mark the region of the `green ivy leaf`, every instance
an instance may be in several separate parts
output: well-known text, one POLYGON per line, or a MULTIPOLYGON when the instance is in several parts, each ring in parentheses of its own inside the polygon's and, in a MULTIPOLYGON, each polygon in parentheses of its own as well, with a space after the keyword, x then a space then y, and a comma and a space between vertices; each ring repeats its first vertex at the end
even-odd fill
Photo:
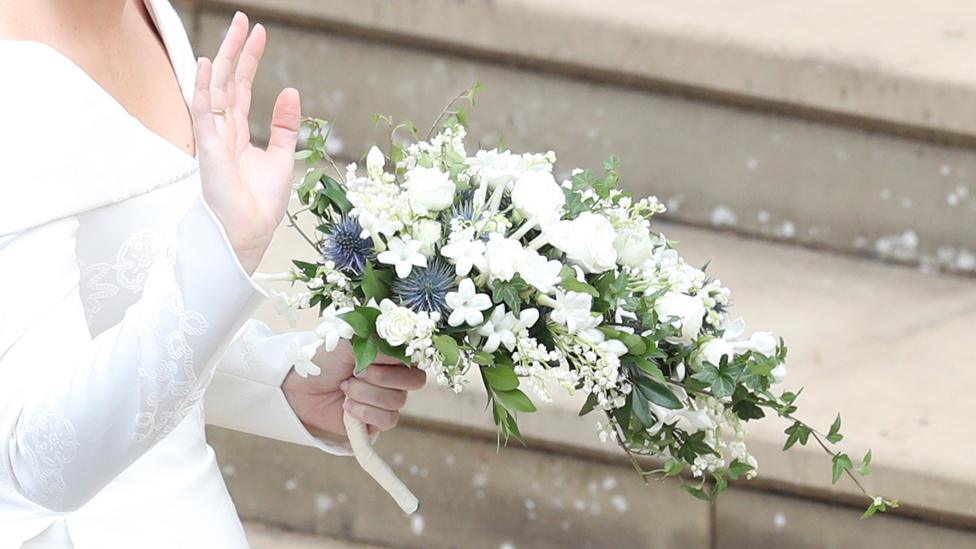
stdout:
POLYGON ((872 459, 872 453, 870 448, 865 455, 858 469, 859 474, 863 476, 869 475, 871 471, 870 466, 872 459))
POLYGON ((833 456, 832 479, 832 483, 836 484, 845 470, 849 470, 853 468, 853 463, 847 454, 841 453, 833 456))
POLYGON ((337 181, 327 175, 322 175, 323 188, 320 192, 324 195, 341 211, 342 215, 348 215, 353 206, 346 197, 345 191, 337 181))
POLYGON ((380 352, 387 356, 398 360, 408 367, 412 364, 409 356, 407 356, 404 346, 393 346, 385 340, 377 335, 376 338, 378 346, 380 352))
POLYGON ((493 294, 492 299, 494 303, 504 302, 510 311, 517 311, 521 310, 522 304, 521 292, 529 287, 527 283, 519 276, 515 275, 510 281, 505 281, 499 280, 495 281, 492 290, 493 294))
POLYGON ((338 315, 342 319, 351 326, 355 334, 361 338, 367 338, 375 333, 375 322, 380 312, 376 309, 369 307, 356 306, 354 310, 338 315))
POLYGON ((392 281, 392 272, 385 270, 375 270, 371 262, 367 261, 363 272, 362 285, 362 289, 367 302, 373 298, 378 303, 390 295, 389 287, 392 281))
POLYGON ((841 417, 839 413, 831 426, 829 431, 825 438, 833 444, 836 444, 842 440, 844 436, 840 433, 841 423, 841 417))
POLYGON ((579 416, 583 416, 591 412, 595 407, 598 401, 596 396, 594 393, 590 393, 588 396, 579 413, 579 416))
POLYGON ((363 337, 355 336, 352 341, 353 350, 356 362, 355 369, 355 373, 360 373, 365 370, 368 366, 374 362, 378 353, 378 348, 375 338, 371 336, 363 337))

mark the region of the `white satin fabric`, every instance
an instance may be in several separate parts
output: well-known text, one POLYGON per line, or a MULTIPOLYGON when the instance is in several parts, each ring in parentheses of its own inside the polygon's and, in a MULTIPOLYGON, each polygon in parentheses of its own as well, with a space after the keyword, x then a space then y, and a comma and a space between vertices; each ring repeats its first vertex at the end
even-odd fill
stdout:
MULTIPOLYGON (((201 198, 197 160, 143 126, 67 57, 37 42, 0 41, 0 306, 0 548, 247 548, 242 528, 204 434, 204 422, 322 449, 332 454, 349 454, 348 447, 313 438, 291 410, 279 386, 289 370, 284 351, 293 334, 274 335, 263 323, 248 319, 265 295, 240 267, 217 219, 201 198)), ((191 102, 196 61, 179 18, 166 0, 145 0, 166 46, 186 101, 191 102)))

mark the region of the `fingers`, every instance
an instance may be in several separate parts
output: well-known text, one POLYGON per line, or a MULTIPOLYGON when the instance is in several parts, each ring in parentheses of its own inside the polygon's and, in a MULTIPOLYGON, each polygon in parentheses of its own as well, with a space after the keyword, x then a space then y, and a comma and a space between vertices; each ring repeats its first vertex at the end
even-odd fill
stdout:
POLYGON ((340 388, 343 392, 348 397, 358 402, 391 411, 396 411, 400 409, 405 405, 407 398, 407 392, 404 390, 392 389, 373 385, 367 382, 355 379, 347 379, 340 384, 340 388))
POLYGON ((301 109, 299 92, 292 88, 286 88, 279 95, 274 107, 268 147, 268 151, 278 150, 289 155, 294 154, 298 136, 301 109))
POLYGON ((211 146, 217 137, 214 116, 212 112, 210 88, 212 73, 212 64, 207 58, 200 58, 198 62, 194 96, 191 108, 194 124, 194 130, 198 145, 205 147, 211 146))
MULTIPOLYGON (((253 82, 261 59, 264 53, 267 39, 266 31, 262 25, 258 24, 252 30, 245 43, 236 69, 233 101, 231 108, 238 129, 244 130, 248 128, 248 116, 251 103, 253 82)), ((250 141, 249 131, 240 131, 238 139, 238 149, 242 149, 250 141)))
POLYGON ((343 409, 352 416, 380 431, 386 431, 395 427, 399 420, 399 413, 394 411, 385 410, 350 399, 346 399, 343 405, 343 409))
POLYGON ((421 369, 404 367, 403 365, 391 365, 371 364, 359 378, 375 386, 406 391, 418 390, 423 387, 426 381, 426 374, 421 369))
POLYGON ((248 18, 241 12, 237 12, 234 16, 230 26, 214 60, 213 66, 212 89, 212 109, 226 109, 230 107, 234 93, 234 82, 233 78, 235 73, 248 30, 248 18))

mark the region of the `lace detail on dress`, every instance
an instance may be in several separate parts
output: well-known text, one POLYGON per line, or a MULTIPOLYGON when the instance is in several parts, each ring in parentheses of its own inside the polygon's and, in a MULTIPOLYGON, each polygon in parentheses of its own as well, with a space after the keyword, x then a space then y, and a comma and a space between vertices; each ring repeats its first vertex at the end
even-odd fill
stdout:
MULTIPOLYGON (((175 329, 159 339, 163 352, 158 364, 153 385, 158 389, 148 394, 146 402, 147 411, 139 414, 136 441, 143 441, 151 434, 155 434, 159 440, 169 433, 179 425, 195 404, 203 397, 205 389, 198 389, 198 377, 194 368, 194 353, 186 336, 199 336, 205 333, 208 327, 206 319, 198 312, 185 309, 180 293, 175 290, 167 305, 168 312, 172 314, 175 320, 175 329)), ((146 373, 141 371, 140 375, 145 377, 146 373)))
POLYGON ((93 263, 82 267, 80 278, 80 292, 83 298, 84 311, 90 325, 97 314, 103 310, 103 301, 117 296, 121 288, 135 295, 141 294, 153 262, 160 248, 159 239, 154 233, 147 231, 131 233, 122 243, 116 255, 116 262, 112 265, 106 262, 93 263), (109 278, 110 271, 115 273, 114 282, 109 278))
POLYGON ((74 427, 60 410, 50 408, 18 424, 16 431, 17 442, 32 470, 32 474, 38 490, 36 497, 39 503, 53 507, 60 507, 63 502, 66 486, 64 479, 64 468, 75 458, 79 445, 74 427))

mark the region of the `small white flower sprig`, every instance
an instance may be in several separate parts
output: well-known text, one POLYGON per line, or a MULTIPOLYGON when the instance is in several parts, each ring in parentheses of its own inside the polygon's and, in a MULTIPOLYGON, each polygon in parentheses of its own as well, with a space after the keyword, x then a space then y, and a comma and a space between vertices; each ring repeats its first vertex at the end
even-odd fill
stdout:
MULTIPOLYGON (((683 260, 671 241, 651 230, 651 219, 666 209, 655 197, 636 200, 619 189, 618 162, 611 157, 600 175, 576 169, 560 183, 554 174, 555 152, 515 154, 501 146, 469 153, 465 146, 466 105, 473 105, 477 86, 451 100, 422 141, 410 122, 395 125, 390 117, 373 118, 390 126, 389 158, 375 145, 365 156, 365 170, 352 163, 341 170, 326 152, 329 123, 308 118, 306 148, 296 155, 311 165, 295 191, 303 207, 288 219, 316 251, 313 260, 294 260, 296 269, 284 277, 306 286, 300 295, 279 300, 281 309, 316 307, 322 319, 314 342, 295 346, 289 353, 300 373, 315 375, 310 359, 318 345, 332 346, 340 338, 350 339, 360 371, 381 352, 427 371, 437 383, 460 393, 472 372, 480 374, 501 440, 521 439, 517 417, 537 410, 534 401, 549 402, 553 385, 586 397, 580 415, 599 410, 605 417, 597 426, 599 438, 619 444, 645 482, 651 477, 684 477, 683 487, 696 497, 713 501, 733 481, 757 475, 758 464, 746 445, 745 424, 773 413, 790 421, 784 449, 814 441, 831 456, 834 482, 846 474, 871 499, 866 516, 897 506, 897 502, 869 494, 857 477, 869 474, 870 451, 858 463, 833 447, 842 440, 840 416, 824 434, 795 417, 798 393, 773 390, 785 377, 786 345, 767 331, 746 335, 743 323, 729 318, 729 289, 683 260), (297 215, 314 217, 314 233, 299 229, 297 215), (643 457, 653 458, 661 466, 646 471, 643 457)), ((408 513, 415 500, 388 468, 373 473, 408 513)))

